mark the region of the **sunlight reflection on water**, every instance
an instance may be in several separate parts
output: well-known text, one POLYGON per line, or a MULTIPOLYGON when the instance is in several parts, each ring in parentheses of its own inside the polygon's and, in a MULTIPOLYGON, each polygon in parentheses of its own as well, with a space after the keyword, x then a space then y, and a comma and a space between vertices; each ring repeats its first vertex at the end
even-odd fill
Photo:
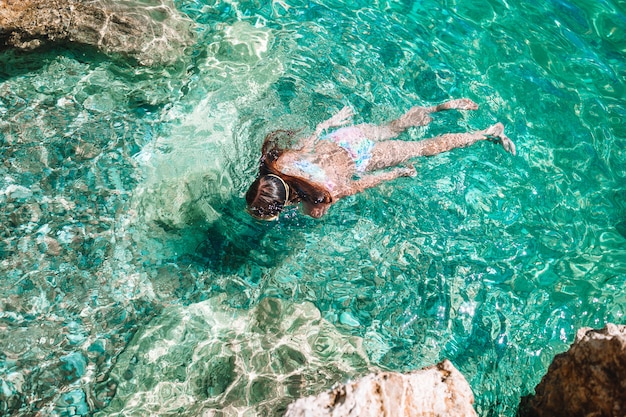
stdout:
POLYGON ((282 3, 177 1, 177 6, 194 20, 199 41, 177 66, 135 69, 94 55, 87 61, 75 51, 55 50, 24 57, 5 51, 0 90, 0 139, 4 165, 0 169, 2 307, 0 311, 2 407, 19 416, 41 409, 55 415, 158 411, 191 415, 223 409, 229 415, 242 408, 279 411, 292 398, 377 367, 408 371, 448 358, 466 375, 475 393, 479 415, 514 415, 520 396, 531 391, 555 354, 565 350, 579 327, 624 322, 626 268, 622 227, 626 214, 623 115, 624 51, 614 27, 624 15, 612 7, 558 2, 514 6, 496 2, 460 2, 444 7, 438 2, 366 2, 350 7, 340 1, 282 3), (242 195, 255 175, 263 135, 275 128, 310 128, 347 103, 355 109, 357 121, 383 122, 418 103, 429 104, 466 95, 480 104, 478 112, 439 114, 432 126, 407 133, 406 139, 480 128, 501 120, 521 151, 516 158, 487 143, 418 162, 419 179, 401 179, 339 202, 322 221, 311 220, 292 210, 275 223, 256 223, 244 212, 242 195))

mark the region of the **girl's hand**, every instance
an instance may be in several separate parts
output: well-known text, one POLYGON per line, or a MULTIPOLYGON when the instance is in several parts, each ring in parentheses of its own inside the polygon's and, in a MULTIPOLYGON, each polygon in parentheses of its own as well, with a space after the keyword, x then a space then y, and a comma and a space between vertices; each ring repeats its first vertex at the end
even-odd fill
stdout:
POLYGON ((352 109, 350 107, 346 106, 337 113, 329 119, 317 125, 316 130, 316 135, 320 135, 323 131, 329 128, 342 126, 348 124, 352 122, 352 118, 354 114, 352 109))
POLYGON ((332 118, 328 120, 330 127, 335 127, 342 126, 351 122, 354 115, 352 108, 348 106, 344 106, 337 114, 335 114, 332 118))

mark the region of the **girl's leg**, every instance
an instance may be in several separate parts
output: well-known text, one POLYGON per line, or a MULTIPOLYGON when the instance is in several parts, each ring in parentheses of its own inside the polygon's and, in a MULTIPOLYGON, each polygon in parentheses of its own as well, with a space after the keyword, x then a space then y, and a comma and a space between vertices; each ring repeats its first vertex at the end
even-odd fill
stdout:
POLYGON ((377 142, 372 151, 372 157, 367 166, 367 170, 369 171, 396 166, 405 162, 412 158, 420 156, 431 156, 457 148, 469 146, 480 140, 490 140, 500 144, 509 152, 515 155, 515 144, 503 133, 504 127, 500 122, 486 129, 476 132, 448 134, 415 142, 396 140, 377 142))
POLYGON ((407 129, 411 127, 426 126, 432 121, 430 114, 435 112, 454 109, 459 110, 475 110, 479 107, 471 99, 457 99, 445 102, 436 106, 426 107, 421 107, 417 106, 412 108, 399 118, 392 121, 385 125, 380 126, 369 124, 361 124, 356 126, 371 140, 376 141, 387 140, 395 138, 407 129))

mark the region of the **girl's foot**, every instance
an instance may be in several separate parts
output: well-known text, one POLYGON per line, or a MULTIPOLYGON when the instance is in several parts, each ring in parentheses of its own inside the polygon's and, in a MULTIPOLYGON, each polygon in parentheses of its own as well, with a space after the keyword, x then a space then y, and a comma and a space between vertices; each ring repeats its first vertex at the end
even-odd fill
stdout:
POLYGON ((513 155, 516 155, 516 147, 514 143, 504 134, 504 127, 502 123, 498 123, 493 125, 487 129, 482 132, 485 137, 492 142, 501 144, 505 150, 513 155))
POLYGON ((478 105, 471 100, 466 98, 451 100, 435 106, 434 111, 451 110, 453 109, 458 110, 478 110, 478 105))

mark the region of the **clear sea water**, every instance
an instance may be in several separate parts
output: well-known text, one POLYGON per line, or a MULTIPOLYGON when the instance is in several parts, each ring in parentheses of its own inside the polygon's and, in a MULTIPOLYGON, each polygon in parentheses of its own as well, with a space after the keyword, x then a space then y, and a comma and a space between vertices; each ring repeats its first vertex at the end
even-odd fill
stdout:
POLYGON ((175 7, 192 21, 197 40, 169 67, 140 67, 81 48, 47 48, 34 53, 0 53, 0 415, 195 416, 280 415, 290 401, 377 369, 409 371, 449 358, 466 377, 476 397, 475 407, 480 416, 514 416, 521 396, 531 393, 555 355, 566 350, 580 327, 626 322, 626 4, 623 0, 534 2, 497 0, 351 1, 263 1, 175 0, 175 7), (410 141, 446 132, 481 129, 500 120, 519 149, 515 158, 488 142, 417 162, 418 178, 402 178, 337 203, 323 220, 312 220, 291 209, 276 223, 258 223, 245 214, 243 195, 255 175, 263 135, 276 128, 311 128, 345 105, 354 107, 357 122, 381 123, 417 104, 427 105, 467 96, 481 105, 478 111, 440 113, 428 128, 414 129, 402 137, 410 141))

